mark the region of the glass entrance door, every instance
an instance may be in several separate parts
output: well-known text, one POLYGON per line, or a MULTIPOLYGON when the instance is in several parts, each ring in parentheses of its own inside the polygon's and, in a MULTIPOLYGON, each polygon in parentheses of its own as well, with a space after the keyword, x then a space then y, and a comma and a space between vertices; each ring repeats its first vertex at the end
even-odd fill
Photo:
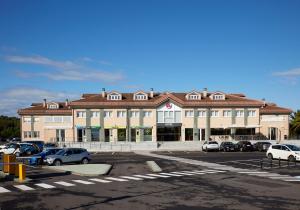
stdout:
POLYGON ((65 130, 63 129, 56 129, 56 141, 59 142, 64 142, 65 140, 65 130))

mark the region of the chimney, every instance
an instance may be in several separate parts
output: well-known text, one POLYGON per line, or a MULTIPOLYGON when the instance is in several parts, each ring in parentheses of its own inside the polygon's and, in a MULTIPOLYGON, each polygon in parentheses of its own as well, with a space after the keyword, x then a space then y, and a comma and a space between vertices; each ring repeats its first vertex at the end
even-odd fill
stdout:
POLYGON ((106 92, 105 93, 105 88, 102 88, 102 97, 105 98, 106 92))
POLYGON ((154 92, 152 87, 150 90, 150 98, 153 98, 154 96, 154 92))
POLYGON ((207 88, 204 88, 203 91, 203 97, 206 98, 207 96, 207 88))
POLYGON ((266 105, 266 101, 264 97, 262 100, 263 104, 263 107, 267 106, 266 105))
POLYGON ((67 108, 69 104, 69 100, 67 98, 65 101, 65 105, 67 108))
POLYGON ((46 99, 43 99, 43 107, 46 107, 47 101, 46 99))

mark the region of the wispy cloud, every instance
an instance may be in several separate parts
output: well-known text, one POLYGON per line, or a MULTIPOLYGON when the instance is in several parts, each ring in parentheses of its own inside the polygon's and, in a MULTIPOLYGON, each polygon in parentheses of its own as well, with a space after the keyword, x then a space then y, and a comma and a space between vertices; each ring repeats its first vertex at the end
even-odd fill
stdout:
MULTIPOLYGON (((35 65, 40 65, 54 68, 50 70, 41 70, 37 72, 30 72, 22 70, 15 71, 16 75, 23 78, 38 77, 45 77, 52 80, 66 80, 87 81, 102 81, 112 83, 120 81, 124 79, 124 75, 120 72, 114 72, 95 69, 90 68, 86 66, 78 64, 72 61, 66 60, 68 61, 60 61, 51 59, 46 57, 39 56, 21 56, 12 55, 4 57, 5 61, 12 63, 30 64, 35 65)), ((92 59, 87 57, 82 58, 86 61, 92 61, 92 59)))
POLYGON ((68 98, 70 100, 78 98, 80 94, 63 92, 56 92, 45 90, 39 88, 25 87, 15 87, 13 88, 0 90, 0 99, 1 97, 0 106, 0 115, 15 116, 17 115, 17 110, 21 108, 27 107, 33 102, 41 102, 45 98, 50 101, 63 101, 68 98))
POLYGON ((294 68, 296 69, 291 69, 286 71, 276 72, 273 73, 274 76, 280 76, 289 77, 296 76, 300 76, 300 68, 294 68))

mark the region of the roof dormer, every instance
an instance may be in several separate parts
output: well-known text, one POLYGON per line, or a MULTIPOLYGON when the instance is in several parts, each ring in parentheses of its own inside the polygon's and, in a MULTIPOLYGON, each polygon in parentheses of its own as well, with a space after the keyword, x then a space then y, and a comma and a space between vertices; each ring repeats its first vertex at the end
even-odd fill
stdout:
POLYGON ((225 100, 225 98, 226 98, 224 93, 219 91, 212 93, 209 97, 211 98, 209 99, 216 100, 225 100))
POLYGON ((148 100, 148 94, 142 91, 137 91, 139 92, 134 93, 133 98, 133 100, 148 100))
POLYGON ((47 105, 47 109, 59 109, 59 104, 55 102, 48 102, 47 105))
POLYGON ((201 93, 200 93, 196 91, 192 91, 188 93, 187 93, 185 97, 187 101, 188 100, 201 100, 201 93))
POLYGON ((122 96, 121 93, 114 91, 113 91, 107 94, 107 100, 122 100, 122 96))

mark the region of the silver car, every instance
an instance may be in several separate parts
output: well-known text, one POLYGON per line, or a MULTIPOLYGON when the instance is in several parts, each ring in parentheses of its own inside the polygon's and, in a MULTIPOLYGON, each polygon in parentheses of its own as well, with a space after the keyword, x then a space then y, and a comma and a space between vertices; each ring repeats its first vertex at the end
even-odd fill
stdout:
POLYGON ((63 149, 54 155, 50 155, 45 158, 44 162, 48 164, 48 165, 52 165, 59 166, 65 163, 77 163, 88 164, 90 160, 91 160, 90 155, 86 149, 78 148, 65 148, 67 149, 63 149))

